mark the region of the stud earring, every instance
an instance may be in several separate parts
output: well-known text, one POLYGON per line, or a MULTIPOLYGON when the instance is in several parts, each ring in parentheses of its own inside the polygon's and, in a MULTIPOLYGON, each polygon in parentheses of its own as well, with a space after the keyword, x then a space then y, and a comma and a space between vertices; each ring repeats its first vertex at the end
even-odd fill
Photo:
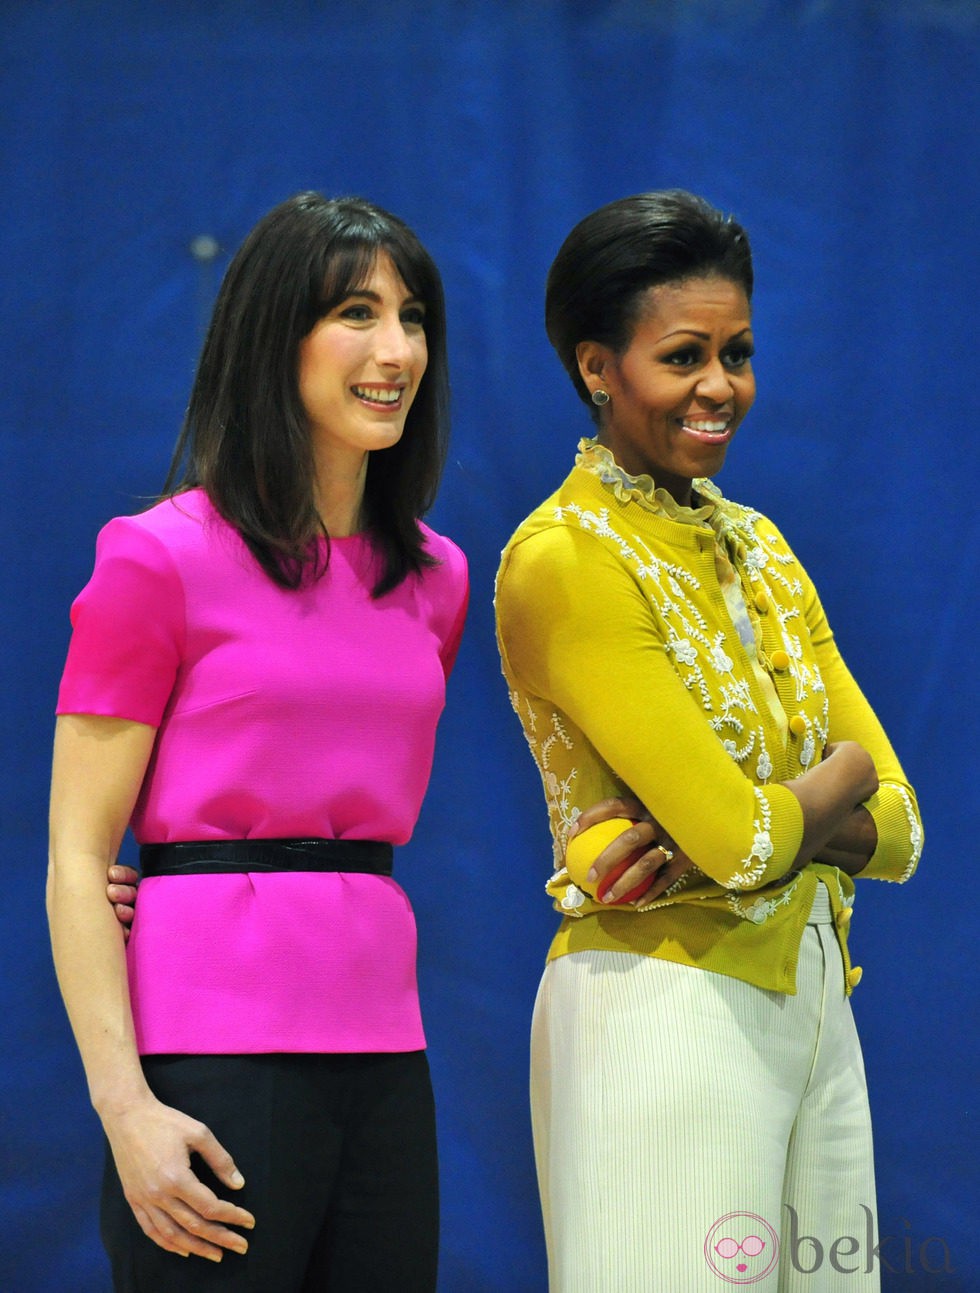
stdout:
POLYGON ((600 388, 595 390, 591 394, 591 400, 594 405, 601 407, 609 403, 610 397, 608 392, 600 388))

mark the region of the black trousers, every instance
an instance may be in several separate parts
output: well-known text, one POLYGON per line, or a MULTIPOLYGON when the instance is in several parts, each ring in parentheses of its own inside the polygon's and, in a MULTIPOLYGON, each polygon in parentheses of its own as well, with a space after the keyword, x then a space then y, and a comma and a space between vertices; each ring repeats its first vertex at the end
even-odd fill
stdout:
POLYGON ((436 1287, 438 1236, 438 1187, 433 1096, 426 1055, 422 1051, 402 1054, 321 1055, 149 1056, 142 1061, 150 1087, 160 1100, 204 1122, 233 1157, 247 1184, 239 1191, 227 1191, 197 1156, 191 1161, 195 1171, 216 1193, 246 1207, 257 1219, 245 1257, 226 1250, 221 1263, 166 1252, 144 1235, 125 1199, 108 1149, 102 1196, 102 1237, 111 1261, 116 1293, 188 1293, 192 1290, 232 1290, 236 1293, 433 1293, 436 1287))

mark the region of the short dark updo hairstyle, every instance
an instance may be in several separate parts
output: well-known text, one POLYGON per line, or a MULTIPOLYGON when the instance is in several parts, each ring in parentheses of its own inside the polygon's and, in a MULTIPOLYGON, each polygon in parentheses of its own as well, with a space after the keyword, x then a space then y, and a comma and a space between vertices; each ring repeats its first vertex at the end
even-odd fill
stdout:
POLYGON ((410 292, 424 304, 428 363, 398 443, 369 455, 364 501, 368 525, 382 558, 382 571, 373 593, 378 597, 433 561, 425 548, 418 521, 432 505, 447 452, 449 390, 444 295, 438 268, 415 234, 403 221, 377 205, 356 197, 327 198, 315 192, 301 192, 281 203, 257 223, 232 259, 220 287, 200 359, 182 431, 164 490, 165 497, 200 485, 222 516, 235 526, 266 573, 281 586, 298 588, 326 569, 315 539, 325 533, 315 506, 313 450, 307 416, 299 392, 299 345, 320 319, 367 280, 379 255, 387 254, 410 292))
POLYGON ((739 284, 751 301, 753 273, 750 243, 742 225, 701 198, 681 189, 647 192, 609 203, 584 218, 564 240, 547 277, 545 316, 547 333, 578 393, 596 419, 598 414, 577 366, 576 347, 582 341, 596 341, 621 355, 629 346, 640 312, 640 299, 648 288, 695 278, 717 276, 739 284))

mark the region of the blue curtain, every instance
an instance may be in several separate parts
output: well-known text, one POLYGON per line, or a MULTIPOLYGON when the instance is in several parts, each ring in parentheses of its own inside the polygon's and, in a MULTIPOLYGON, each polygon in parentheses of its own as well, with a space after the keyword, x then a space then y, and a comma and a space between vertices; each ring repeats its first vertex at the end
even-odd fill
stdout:
POLYGON ((136 510, 159 488, 190 384, 203 323, 228 255, 263 211, 300 188, 367 195, 416 226, 443 269, 449 297, 454 401, 454 447, 433 523, 456 538, 471 556, 474 607, 444 718, 433 782, 418 830, 397 867, 418 911, 423 999, 439 1106, 444 1199, 442 1287, 449 1293, 540 1293, 546 1281, 525 1105, 529 1011, 554 917, 542 889, 551 862, 540 790, 500 678, 492 632, 491 581, 500 549, 517 521, 562 478, 586 419, 542 332, 543 276, 573 222, 602 202, 650 187, 686 186, 735 212, 750 230, 757 262, 758 400, 720 480, 725 491, 771 514, 814 574, 842 646, 919 789, 929 839, 919 876, 906 888, 862 883, 853 940, 866 974, 854 1001, 864 1041, 876 1126, 885 1290, 980 1289, 976 1243, 976 955, 972 848, 977 837, 975 644, 977 609, 977 147, 980 6, 976 0, 448 0, 338 5, 314 0, 10 0, 2 5, 0 245, 3 250, 0 514, 4 530, 3 677, 5 895, 0 936, 4 992, 0 1199, 0 1287, 16 1293, 108 1288, 95 1228, 101 1139, 54 983, 42 914, 46 794, 53 701, 68 634, 67 606, 90 572, 94 534, 109 515, 136 510), (216 260, 195 259, 193 239, 216 239, 216 260))

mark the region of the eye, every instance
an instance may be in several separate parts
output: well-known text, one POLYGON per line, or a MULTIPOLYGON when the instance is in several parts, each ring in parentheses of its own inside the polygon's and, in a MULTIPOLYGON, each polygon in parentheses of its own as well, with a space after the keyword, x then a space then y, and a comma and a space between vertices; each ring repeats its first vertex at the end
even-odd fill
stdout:
POLYGON ((754 348, 746 343, 740 343, 725 349, 722 358, 727 368, 737 370, 743 368, 748 365, 754 353, 754 348))
POLYGON ((693 346, 686 346, 665 356, 664 362, 671 366, 682 367, 690 367, 698 363, 701 358, 700 348, 693 346))
POLYGON ((357 322, 369 321, 372 317, 371 307, 365 304, 358 303, 343 307, 339 311, 339 317, 357 322))
POLYGON ((425 310, 423 306, 419 305, 414 305, 408 307, 402 311, 401 316, 402 322, 408 326, 424 327, 425 319, 425 310))

